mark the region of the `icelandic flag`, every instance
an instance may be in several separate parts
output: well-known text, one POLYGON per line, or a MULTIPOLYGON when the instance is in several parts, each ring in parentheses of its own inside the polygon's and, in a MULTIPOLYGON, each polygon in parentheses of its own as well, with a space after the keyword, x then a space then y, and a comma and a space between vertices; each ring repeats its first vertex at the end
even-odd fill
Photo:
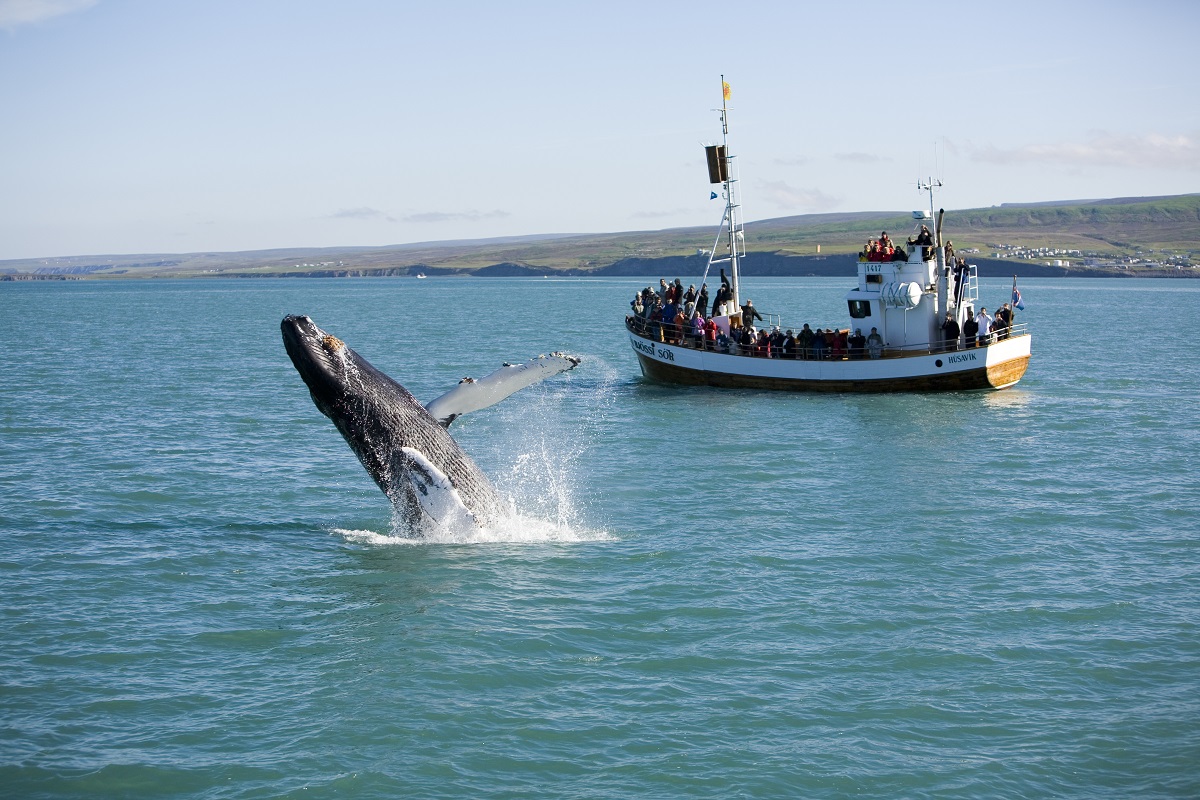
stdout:
POLYGON ((1025 309, 1020 292, 1014 288, 1012 295, 1012 306, 1018 310, 1023 310, 1025 309))

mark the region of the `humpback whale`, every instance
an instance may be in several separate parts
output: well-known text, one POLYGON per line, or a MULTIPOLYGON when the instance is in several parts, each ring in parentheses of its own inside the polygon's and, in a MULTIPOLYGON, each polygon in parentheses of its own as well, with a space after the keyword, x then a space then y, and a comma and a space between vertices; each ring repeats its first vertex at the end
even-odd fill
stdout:
POLYGON ((450 435, 446 429, 459 415, 495 404, 515 391, 578 365, 577 357, 557 353, 538 357, 519 365, 507 364, 481 380, 468 379, 425 406, 397 382, 380 371, 337 338, 323 331, 307 316, 289 315, 280 323, 284 344, 289 357, 307 386, 316 408, 329 417, 402 518, 418 533, 439 526, 488 525, 508 515, 508 505, 481 470, 450 435))

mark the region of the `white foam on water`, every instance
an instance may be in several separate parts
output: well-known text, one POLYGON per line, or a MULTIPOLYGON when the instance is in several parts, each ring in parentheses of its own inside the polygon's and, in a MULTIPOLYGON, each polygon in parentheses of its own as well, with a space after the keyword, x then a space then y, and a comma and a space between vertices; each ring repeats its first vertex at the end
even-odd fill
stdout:
POLYGON ((372 546, 422 546, 452 544, 482 544, 495 543, 544 544, 581 543, 617 540, 607 531, 574 527, 518 514, 492 525, 483 527, 474 525, 451 528, 438 528, 417 533, 403 520, 396 519, 390 529, 385 533, 362 529, 331 529, 331 534, 340 536, 348 543, 372 546))

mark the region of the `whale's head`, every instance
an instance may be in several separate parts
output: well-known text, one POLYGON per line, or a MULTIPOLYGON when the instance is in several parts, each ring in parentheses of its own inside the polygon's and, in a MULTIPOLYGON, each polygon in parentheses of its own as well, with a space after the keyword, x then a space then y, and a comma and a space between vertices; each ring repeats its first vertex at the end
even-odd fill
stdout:
POLYGON ((319 405, 345 393, 348 386, 350 372, 353 368, 354 353, 340 340, 322 330, 307 316, 289 315, 282 320, 281 329, 286 350, 294 365, 319 405))

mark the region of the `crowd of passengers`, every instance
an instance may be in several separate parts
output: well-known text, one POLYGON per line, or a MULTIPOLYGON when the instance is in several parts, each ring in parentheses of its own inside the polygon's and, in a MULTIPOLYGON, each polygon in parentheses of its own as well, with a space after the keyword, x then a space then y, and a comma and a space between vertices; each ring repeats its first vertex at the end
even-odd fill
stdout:
POLYGON ((804 360, 880 358, 883 351, 883 339, 874 327, 866 337, 858 328, 851 335, 848 330, 812 329, 806 322, 800 331, 756 328, 753 323, 764 319, 749 298, 741 308, 741 319, 729 319, 728 329, 716 322, 722 307, 733 296, 723 270, 722 284, 713 303, 711 316, 706 318, 708 292, 706 283, 697 291, 693 283, 685 290, 677 277, 672 284, 661 278, 658 291, 649 286, 636 294, 631 303, 630 325, 639 333, 659 342, 736 355, 804 360))
POLYGON ((944 348, 948 350, 958 350, 961 341, 967 348, 983 346, 992 342, 1008 338, 1012 326, 1013 312, 1009 303, 1003 303, 994 316, 987 314, 987 307, 981 307, 978 313, 974 313, 972 307, 967 306, 964 323, 960 327, 951 314, 947 314, 941 328, 943 336, 944 348))
MULTIPOLYGON (((871 239, 867 241, 859 254, 859 262, 877 262, 908 261, 908 252, 902 247, 894 245, 887 231, 883 231, 878 239, 871 239)), ((908 238, 907 243, 908 248, 922 247, 922 255, 925 260, 932 258, 932 251, 935 244, 933 234, 927 225, 922 225, 917 236, 908 238)), ((953 253, 952 243, 946 242, 946 263, 952 263, 953 253)))
MULTIPOLYGON (((779 326, 756 328, 753 323, 764 319, 749 298, 740 309, 742 319, 728 318, 728 329, 716 322, 723 306, 733 294, 722 269, 722 284, 712 305, 711 317, 704 316, 708 298, 707 283, 697 291, 693 283, 685 291, 679 278, 670 283, 661 278, 658 291, 649 286, 635 294, 630 304, 633 313, 626 319, 635 331, 655 341, 716 352, 756 357, 810 360, 878 359, 883 355, 884 341, 874 326, 868 336, 857 327, 851 335, 847 329, 811 328, 806 322, 798 333, 790 329, 781 331, 779 326)), ((968 306, 961 328, 949 312, 941 326, 943 350, 957 350, 961 347, 971 348, 1007 338, 1012 325, 1012 308, 1005 302, 993 317, 984 306, 976 313, 968 306)))

